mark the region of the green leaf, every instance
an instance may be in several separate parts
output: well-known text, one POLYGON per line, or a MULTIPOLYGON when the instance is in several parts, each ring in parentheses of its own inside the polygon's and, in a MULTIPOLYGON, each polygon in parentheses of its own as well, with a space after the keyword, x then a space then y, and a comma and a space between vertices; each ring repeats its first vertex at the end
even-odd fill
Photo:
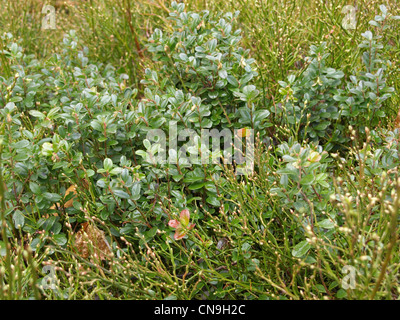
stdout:
POLYGON ((10 102, 19 102, 23 100, 23 98, 21 97, 16 96, 12 97, 9 101, 10 102))
POLYGON ((373 37, 373 35, 371 31, 366 31, 366 32, 361 34, 363 37, 370 41, 372 41, 373 37))
POLYGON ((151 147, 151 144, 149 140, 147 139, 146 138, 143 142, 143 144, 148 151, 151 147))
POLYGON ((319 226, 326 229, 333 229, 335 227, 335 223, 333 222, 329 219, 324 219, 326 220, 323 220, 319 222, 318 221, 318 226, 319 226))
POLYGON ((336 297, 340 299, 348 297, 347 296, 347 292, 343 289, 339 289, 337 293, 336 292, 336 297))
POLYGON ((46 192, 44 193, 43 194, 44 198, 52 202, 56 202, 60 201, 62 197, 59 194, 46 192))
POLYGON ((131 198, 136 201, 140 198, 141 184, 138 182, 136 182, 132 187, 132 196, 131 198))
POLYGON ((20 212, 22 211, 16 210, 13 215, 13 220, 15 227, 15 228, 19 229, 23 227, 24 226, 24 222, 25 220, 24 215, 20 212))
POLYGON ((308 242, 309 241, 304 240, 296 245, 293 249, 292 251, 292 255, 295 257, 300 258, 307 254, 308 251, 310 250, 311 246, 308 242))
POLYGON ((187 183, 191 183, 199 181, 203 181, 204 177, 200 176, 188 176, 184 178, 183 182, 187 183))
POLYGON ((55 114, 56 116, 57 112, 61 109, 58 107, 54 107, 56 108, 51 109, 47 115, 48 118, 52 119, 55 114))
POLYGON ((338 282, 334 281, 329 285, 329 288, 327 289, 331 290, 338 286, 338 282))
POLYGON ((158 230, 158 228, 156 227, 154 227, 152 228, 146 232, 145 231, 145 236, 147 241, 153 238, 156 234, 158 230))
POLYGON ((218 72, 219 75, 222 79, 226 79, 228 76, 227 71, 223 69, 222 69, 218 72))
POLYGON ((89 169, 85 172, 87 172, 87 176, 90 177, 94 175, 95 174, 94 170, 90 169, 89 169))
POLYGON ((314 174, 309 174, 307 175, 302 177, 301 181, 300 182, 301 185, 311 185, 313 182, 315 178, 314 174))
POLYGON ((32 181, 30 181, 29 184, 30 190, 35 194, 41 194, 40 186, 36 183, 32 181))
POLYGON ((58 218, 54 216, 51 216, 42 222, 44 223, 41 226, 45 231, 49 231, 53 226, 58 218))
POLYGON ((115 167, 117 168, 113 168, 110 172, 111 175, 117 175, 121 173, 123 169, 119 167, 115 167))
POLYGON ((298 175, 298 170, 294 168, 293 169, 289 168, 285 168, 277 170, 277 173, 280 174, 284 175, 289 174, 294 175, 298 175))
POLYGON ((12 144, 11 147, 15 149, 22 149, 28 147, 30 144, 31 143, 27 140, 22 140, 12 144))
POLYGON ((57 244, 61 246, 65 245, 67 243, 67 239, 65 234, 56 234, 58 235, 54 235, 54 239, 57 244))
POLYGON ((232 75, 228 75, 227 79, 228 83, 235 87, 238 87, 239 85, 239 83, 237 79, 232 75))
POLYGON ((253 78, 253 74, 251 73, 246 75, 240 79, 240 84, 243 85, 247 83, 253 78))
POLYGON ((387 10, 386 6, 382 4, 382 5, 379 6, 380 9, 383 15, 386 16, 388 11, 387 10))
POLYGON ((36 110, 32 110, 28 112, 33 116, 37 118, 44 119, 46 117, 43 113, 36 110))
POLYGON ((21 161, 25 161, 29 159, 29 155, 25 152, 21 152, 17 154, 14 158, 14 160, 19 162, 21 161))
MULTIPOLYGON (((295 162, 299 159, 293 157, 289 155, 283 155, 282 158, 285 162, 295 162)), ((280 172, 284 169, 278 171, 281 171, 278 173, 288 173, 286 172, 280 172)))
POLYGON ((255 116, 255 120, 257 121, 261 121, 267 118, 270 114, 269 110, 265 110, 267 109, 263 110, 260 110, 256 111, 255 116))
POLYGON ((326 129, 330 124, 330 122, 328 121, 324 121, 326 122, 321 123, 316 126, 315 125, 315 130, 317 130, 321 131, 326 129))
POLYGON ((113 161, 111 159, 107 158, 105 160, 104 158, 103 165, 104 169, 108 172, 113 168, 113 161))
POLYGON ((186 62, 188 60, 188 56, 184 53, 180 53, 179 56, 179 57, 181 60, 186 62))
POLYGON ((219 207, 221 204, 219 200, 214 196, 209 196, 208 198, 207 196, 206 202, 216 207, 219 207))
POLYGON ((91 125, 91 127, 97 131, 103 132, 103 128, 99 121, 95 120, 93 120, 90 125, 91 125))
POLYGON ((115 195, 119 197, 124 199, 128 199, 130 198, 129 194, 124 191, 117 189, 113 190, 112 190, 115 195))
MULTIPOLYGON (((38 247, 38 246, 41 241, 40 237, 37 237, 33 239, 30 245, 30 246, 32 250, 32 251, 36 251, 38 247)), ((41 244, 40 248, 42 246, 41 244)))
POLYGON ((216 49, 217 45, 217 39, 211 39, 209 42, 209 48, 210 52, 212 52, 216 49))
POLYGON ((324 286, 320 284, 317 284, 316 287, 318 291, 322 293, 326 293, 326 291, 324 286))
POLYGON ((190 190, 197 190, 203 188, 205 184, 205 182, 199 182, 191 184, 188 188, 190 190))
POLYGON ((318 184, 327 189, 329 189, 330 185, 325 181, 318 181, 317 180, 318 184))
MULTIPOLYGON (((256 97, 258 96, 259 92, 254 85, 248 85, 243 88, 243 94, 246 96, 245 101, 251 101, 256 97)), ((242 80, 241 83, 243 84, 242 80)))

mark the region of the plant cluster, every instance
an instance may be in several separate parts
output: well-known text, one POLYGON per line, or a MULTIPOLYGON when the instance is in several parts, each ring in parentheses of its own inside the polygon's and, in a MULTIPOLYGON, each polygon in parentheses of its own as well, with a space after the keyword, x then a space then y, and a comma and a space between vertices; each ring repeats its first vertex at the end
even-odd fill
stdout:
MULTIPOLYGON (((95 298, 188 299, 398 299, 400 183, 398 168, 400 164, 399 129, 382 128, 381 120, 388 115, 386 103, 396 97, 388 79, 394 65, 388 61, 392 49, 382 44, 394 17, 384 5, 371 24, 377 30, 362 32, 363 41, 359 46, 363 68, 339 68, 329 53, 335 52, 329 39, 311 47, 304 69, 279 82, 281 95, 278 102, 264 86, 267 69, 259 70, 251 48, 243 49, 241 14, 237 12, 225 14, 207 10, 186 10, 185 4, 173 2, 168 9, 158 2, 160 9, 169 13, 168 19, 157 15, 164 27, 151 30, 146 46, 139 44, 140 32, 133 27, 131 2, 127 0, 114 11, 106 12, 106 23, 101 27, 92 21, 90 28, 108 33, 107 24, 116 12, 126 14, 118 27, 130 29, 135 36, 128 41, 125 33, 118 36, 118 44, 136 46, 127 56, 143 59, 122 70, 96 60, 75 31, 68 31, 56 53, 47 59, 39 59, 22 48, 23 41, 8 33, 0 36, 0 195, 1 225, 0 258, 0 298, 91 299, 95 298), (201 137, 207 129, 240 140, 244 153, 253 131, 255 139, 252 172, 238 176, 243 164, 225 162, 237 151, 220 139, 204 142, 201 137), (48 286, 46 271, 50 264, 59 281, 48 286), (139 77, 145 58, 144 47, 151 62, 139 77), (354 270, 355 279, 345 282, 347 270, 354 270), (211 142, 216 151, 207 149, 211 142)), ((114 50, 109 56, 119 56, 114 50)))
MULTIPOLYGON (((361 34, 364 39, 360 45, 364 70, 347 75, 342 71, 329 67, 328 60, 327 43, 323 42, 317 46, 312 44, 309 55, 305 60, 309 65, 297 80, 295 75, 290 75, 287 82, 280 81, 282 100, 280 108, 272 109, 281 116, 290 129, 290 134, 302 139, 309 139, 324 144, 327 151, 336 150, 349 142, 350 136, 347 125, 354 125, 361 134, 365 135, 364 127, 376 127, 386 115, 382 107, 385 101, 391 97, 394 89, 386 84, 387 70, 392 63, 380 55, 385 46, 378 41, 383 37, 378 34, 374 36, 370 30, 361 34)), ((399 20, 400 16, 389 15, 386 6, 380 6, 381 14, 377 16, 369 23, 377 28, 377 32, 389 28, 391 20, 399 20)))

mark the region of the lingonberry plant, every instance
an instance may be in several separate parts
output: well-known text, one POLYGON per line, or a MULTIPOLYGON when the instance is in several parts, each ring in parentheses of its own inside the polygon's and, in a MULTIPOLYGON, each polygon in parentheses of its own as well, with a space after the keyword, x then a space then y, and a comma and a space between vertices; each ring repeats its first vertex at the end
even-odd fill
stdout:
MULTIPOLYGON (((280 80, 282 99, 281 108, 276 109, 290 129, 290 134, 302 139, 309 139, 324 144, 326 150, 337 150, 346 146, 350 138, 350 134, 348 130, 348 124, 356 127, 360 134, 365 134, 364 128, 368 126, 377 126, 382 118, 386 116, 382 107, 384 102, 392 96, 394 89, 386 84, 386 70, 391 64, 390 60, 380 57, 385 45, 378 41, 383 37, 379 35, 374 36, 369 30, 361 34, 364 40, 358 45, 361 50, 362 60, 364 67, 363 71, 354 70, 352 74, 347 75, 342 71, 329 67, 327 47, 327 43, 323 42, 319 45, 311 45, 310 53, 306 60, 308 66, 299 79, 290 74, 287 82, 280 80)), ((389 15, 385 6, 380 6, 381 15, 377 15, 370 23, 379 32, 389 27, 392 20, 398 20, 397 16, 389 15)))
MULTIPOLYGON (((137 229, 149 240, 156 235, 156 230, 164 230, 175 212, 190 209, 194 216, 200 204, 212 211, 224 204, 215 182, 221 178, 219 165, 192 164, 186 161, 186 154, 172 149, 175 162, 157 164, 147 158, 150 154, 156 158, 161 151, 156 142, 146 139, 148 133, 155 129, 169 133, 171 122, 180 130, 193 129, 200 134, 202 129, 242 128, 246 126, 261 131, 266 125, 267 110, 259 110, 255 104, 259 91, 249 82, 257 75, 252 66, 254 60, 248 57, 249 51, 240 47, 240 30, 234 30, 232 25, 238 13, 219 18, 208 13, 185 12, 182 4, 173 3, 171 15, 176 24, 173 35, 164 35, 157 29, 150 40, 150 51, 155 51, 155 59, 162 62, 159 81, 156 71, 146 70, 143 97, 136 98, 138 90, 127 87, 127 74, 116 75, 114 67, 92 64, 87 57, 87 48, 81 46, 75 32, 71 31, 63 40, 62 51, 44 62, 39 62, 24 54, 16 42, 10 42, 8 59, 15 76, 4 80, 8 85, 2 93, 2 100, 7 106, 1 111, 5 119, 3 140, 10 147, 3 151, 3 160, 7 162, 5 175, 7 183, 9 206, 6 216, 12 212, 15 227, 31 233, 42 230, 63 246, 67 240, 63 223, 76 224, 86 220, 88 212, 93 212, 103 220, 111 222, 114 236, 135 234, 137 229), (165 74, 171 68, 169 57, 179 60, 172 75, 165 74), (70 185, 74 185, 82 192, 64 194, 70 185), (64 205, 74 197, 73 206, 64 205), (35 217, 27 216, 27 212, 36 212, 35 217), (184 58, 183 50, 192 57, 184 58), (157 51, 162 46, 162 55, 157 51)), ((46 245, 38 237, 33 238, 34 247, 46 245)), ((198 145, 187 143, 193 149, 198 145)))
POLYGON ((172 31, 163 31, 157 28, 149 40, 148 50, 153 54, 155 60, 163 63, 158 76, 153 72, 147 71, 148 77, 142 83, 162 89, 171 86, 200 98, 203 106, 201 113, 195 113, 192 118, 199 116, 203 119, 195 127, 209 128, 249 126, 253 129, 261 130, 269 124, 265 121, 270 111, 257 109, 255 104, 259 91, 252 82, 258 74, 254 65, 255 60, 249 56, 250 50, 241 48, 241 30, 237 28, 237 17, 239 12, 223 14, 217 14, 206 11, 200 13, 184 11, 184 4, 173 2, 170 15, 173 25, 172 31), (163 81, 158 81, 159 77, 163 81))
MULTIPOLYGON (((132 39, 136 49, 125 56, 139 58, 130 71, 91 59, 93 46, 77 37, 83 30, 67 32, 56 52, 45 59, 37 59, 10 32, 0 36, 0 198, 1 220, 0 260, 0 298, 71 299, 77 298, 198 299, 398 299, 400 184, 398 170, 400 160, 399 129, 383 128, 382 122, 389 114, 386 104, 396 93, 386 78, 397 66, 388 59, 393 53, 385 41, 396 19, 384 5, 371 23, 375 31, 354 30, 353 40, 361 39, 359 47, 351 47, 362 56, 346 67, 338 67, 330 31, 319 44, 311 45, 305 65, 296 70, 280 69, 286 81, 278 81, 275 68, 262 70, 269 62, 253 60, 253 55, 262 56, 260 40, 253 44, 245 38, 260 31, 249 28, 255 24, 238 12, 226 13, 216 10, 190 10, 182 3, 173 2, 167 9, 161 0, 156 11, 142 11, 154 17, 154 25, 146 27, 147 42, 140 43, 140 29, 130 23, 133 6, 106 13, 107 18, 127 9, 124 21, 135 37, 125 42, 131 34, 115 35, 127 51, 132 39), (242 153, 252 150, 251 170, 239 176, 244 164, 226 161, 238 150, 227 142, 239 142, 242 153), (210 139, 215 150, 209 150, 201 137, 208 130, 216 132, 217 139, 210 139), (265 75, 272 86, 280 85, 280 95, 273 95, 274 89, 265 87, 265 75), (54 271, 59 281, 49 283, 48 267, 54 271), (126 73, 138 75, 145 64, 140 78, 131 79, 126 73)), ((265 38, 267 52, 277 51, 280 63, 290 65, 282 57, 294 57, 292 53, 282 53, 282 43, 275 45, 265 38)), ((289 37, 290 29, 270 25, 279 42, 289 37)), ((93 30, 108 32, 107 21, 99 30, 93 21, 86 21, 93 30)), ((258 2, 254 2, 254 11, 259 12, 258 2)), ((293 48, 302 49, 299 41, 293 48)), ((120 60, 125 67, 130 61, 120 60)))

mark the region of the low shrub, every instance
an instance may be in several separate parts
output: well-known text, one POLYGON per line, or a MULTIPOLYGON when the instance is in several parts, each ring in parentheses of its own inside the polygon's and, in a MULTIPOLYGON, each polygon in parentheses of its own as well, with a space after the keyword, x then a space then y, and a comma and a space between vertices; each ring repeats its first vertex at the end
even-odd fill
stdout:
POLYGON ((298 79, 295 75, 288 76, 288 82, 280 81, 282 98, 279 108, 271 108, 279 115, 290 131, 289 135, 293 135, 299 139, 309 139, 313 141, 318 141, 328 150, 337 150, 346 146, 350 138, 350 134, 347 129, 349 125, 353 125, 361 135, 365 135, 364 128, 367 126, 376 127, 386 115, 382 107, 385 100, 390 99, 395 89, 386 85, 387 69, 392 63, 388 60, 381 57, 384 45, 379 42, 381 29, 388 28, 391 20, 400 18, 389 14, 385 6, 380 6, 381 15, 377 15, 370 23, 376 27, 378 35, 374 36, 371 30, 361 34, 365 40, 358 46, 361 50, 364 71, 352 71, 354 75, 347 75, 342 71, 329 67, 326 59, 330 56, 327 52, 327 43, 323 42, 319 45, 311 45, 310 54, 306 59, 308 66, 298 79))
MULTIPOLYGON (((386 82, 387 52, 369 30, 362 35, 366 40, 361 45, 365 70, 341 71, 329 67, 327 56, 328 43, 312 46, 306 70, 299 75, 290 75, 287 82, 280 82, 282 98, 279 105, 272 101, 269 110, 263 107, 268 101, 257 84, 258 72, 248 50, 242 48, 237 13, 217 14, 207 11, 186 11, 183 4, 173 2, 170 9, 169 28, 154 30, 147 47, 155 62, 145 72, 140 84, 130 85, 129 76, 111 65, 94 62, 74 30, 66 35, 58 52, 44 61, 26 53, 10 33, 2 35, 0 103, 1 205, 0 278, 2 298, 93 299, 101 298, 184 299, 398 299, 399 245, 398 230, 400 195, 398 130, 383 129, 378 120, 385 115, 384 102, 393 92, 386 82), (202 134, 208 129, 216 129, 217 139, 212 139, 213 152, 203 145, 202 134), (251 169, 244 163, 226 161, 250 150, 251 169)), ((381 13, 371 23, 382 33, 390 16, 382 6, 381 13)))

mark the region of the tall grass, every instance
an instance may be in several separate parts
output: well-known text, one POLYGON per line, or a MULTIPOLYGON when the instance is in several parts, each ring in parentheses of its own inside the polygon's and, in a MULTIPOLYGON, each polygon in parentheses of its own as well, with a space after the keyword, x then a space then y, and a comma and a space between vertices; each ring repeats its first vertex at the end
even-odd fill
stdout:
POLYGON ((70 14, 66 11, 66 7, 61 5, 60 1, 50 0, 43 1, 33 0, 23 0, 15 1, 1 0, 0 5, 2 9, 0 13, 0 26, 1 34, 10 33, 18 40, 20 45, 30 54, 34 54, 38 58, 45 58, 51 55, 58 46, 65 32, 72 28, 72 23, 77 22, 72 19, 70 14), (42 21, 45 15, 42 11, 43 7, 47 4, 57 6, 56 17, 56 30, 47 29, 42 29, 42 21))
POLYGON ((149 63, 148 56, 145 46, 146 41, 156 26, 165 25, 166 21, 165 17, 168 11, 166 4, 162 1, 144 1, 124 0, 120 1, 106 0, 92 0, 84 2, 73 10, 74 18, 82 23, 81 27, 77 29, 78 35, 89 47, 89 56, 96 61, 108 62, 118 67, 119 71, 126 74, 130 77, 130 82, 140 87, 139 83, 143 75, 144 69, 149 63))
POLYGON ((30 237, 24 238, 20 232, 21 237, 18 239, 9 238, 9 226, 7 216, 10 212, 6 207, 4 198, 5 192, 4 188, 5 186, 2 176, 2 169, 0 165, 0 221, 1 225, 0 256, 0 300, 10 299, 15 300, 30 298, 37 299, 41 297, 36 281, 38 276, 37 269, 41 259, 33 256, 32 251, 28 244, 25 248, 25 242, 30 243, 30 237))

